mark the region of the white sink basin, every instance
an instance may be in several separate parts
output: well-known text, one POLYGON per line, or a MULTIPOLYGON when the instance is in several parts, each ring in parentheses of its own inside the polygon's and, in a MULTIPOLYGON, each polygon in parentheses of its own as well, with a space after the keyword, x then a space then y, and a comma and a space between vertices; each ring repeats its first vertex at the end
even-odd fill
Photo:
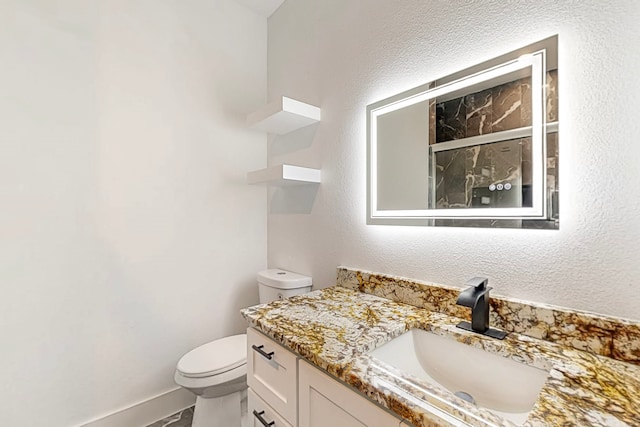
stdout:
POLYGON ((472 397, 476 405, 489 410, 517 424, 523 424, 533 407, 540 391, 546 381, 548 375, 547 371, 523 364, 456 341, 452 339, 414 328, 370 353, 371 356, 398 369, 437 386, 443 387, 453 393, 463 392, 472 397))

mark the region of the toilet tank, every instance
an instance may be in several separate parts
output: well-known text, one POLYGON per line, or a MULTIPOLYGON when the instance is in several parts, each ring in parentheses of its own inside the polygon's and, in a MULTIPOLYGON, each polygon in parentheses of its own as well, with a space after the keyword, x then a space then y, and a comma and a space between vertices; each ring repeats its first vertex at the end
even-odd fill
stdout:
POLYGON ((312 278, 307 276, 279 269, 269 269, 258 272, 257 277, 260 303, 267 303, 278 299, 282 299, 311 291, 312 285, 312 278))

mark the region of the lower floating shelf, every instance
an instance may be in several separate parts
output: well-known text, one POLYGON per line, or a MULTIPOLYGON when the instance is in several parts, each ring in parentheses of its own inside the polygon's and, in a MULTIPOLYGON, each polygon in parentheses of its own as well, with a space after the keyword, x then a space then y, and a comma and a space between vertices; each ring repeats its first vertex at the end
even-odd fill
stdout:
POLYGON ((316 184, 321 182, 321 170, 291 165, 283 164, 247 173, 247 182, 250 184, 265 184, 281 186, 308 184, 316 184))

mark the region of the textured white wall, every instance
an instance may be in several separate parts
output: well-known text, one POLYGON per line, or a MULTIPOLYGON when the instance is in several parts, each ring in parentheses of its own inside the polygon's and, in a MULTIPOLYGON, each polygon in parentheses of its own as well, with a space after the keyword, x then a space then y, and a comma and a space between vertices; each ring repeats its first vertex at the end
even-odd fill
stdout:
POLYGON ((269 164, 288 162, 322 168, 323 178, 309 214, 291 214, 297 201, 292 197, 287 208, 273 212, 275 194, 270 194, 268 264, 312 275, 317 288, 334 284, 338 264, 463 287, 465 280, 476 275, 488 276, 496 294, 638 319, 640 272, 640 119, 640 87, 637 83, 637 71, 640 67, 640 3, 636 1, 554 1, 300 0, 289 0, 269 19, 269 97, 283 94, 321 106, 323 119, 311 135, 300 135, 299 141, 270 139, 269 164), (366 226, 365 108, 368 104, 557 33, 559 37, 560 73, 560 166, 561 222, 559 231, 548 231, 379 226, 366 226))
POLYGON ((266 20, 231 0, 58 0, 0 0, 0 347, 0 399, 2 426, 50 427, 75 425, 177 387, 172 380, 176 362, 183 353, 204 342, 245 329, 238 309, 258 302, 255 273, 266 266, 266 192, 262 189, 245 185, 245 172, 266 166, 266 136, 244 129, 245 115, 266 102, 266 20))

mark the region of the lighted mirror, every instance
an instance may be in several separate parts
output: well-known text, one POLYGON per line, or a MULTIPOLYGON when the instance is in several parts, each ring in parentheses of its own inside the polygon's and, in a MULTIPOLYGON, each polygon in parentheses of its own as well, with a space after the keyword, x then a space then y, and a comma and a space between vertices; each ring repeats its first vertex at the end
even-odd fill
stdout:
POLYGON ((367 223, 374 224, 539 228, 557 229, 559 225, 558 189, 558 108, 557 37, 553 37, 367 106, 367 144, 368 188, 367 223))

